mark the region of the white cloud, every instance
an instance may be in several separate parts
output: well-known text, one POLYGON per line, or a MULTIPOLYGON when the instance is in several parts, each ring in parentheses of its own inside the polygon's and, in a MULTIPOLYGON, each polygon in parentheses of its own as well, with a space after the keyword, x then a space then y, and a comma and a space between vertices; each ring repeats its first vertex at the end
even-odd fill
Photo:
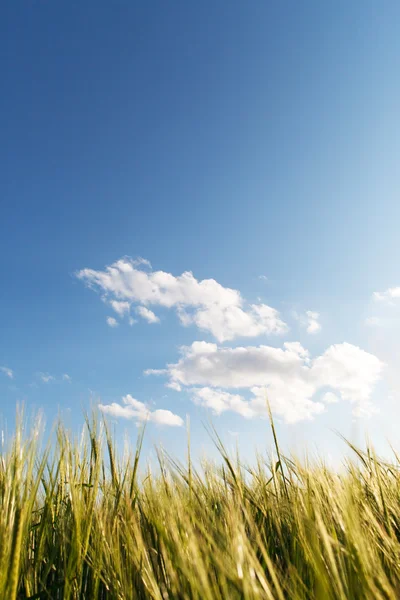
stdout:
POLYGON ((261 281, 269 282, 269 278, 266 276, 262 274, 258 276, 258 279, 263 280, 261 281))
POLYGON ((147 369, 144 371, 144 375, 146 376, 153 375, 157 376, 167 374, 169 370, 165 369, 147 369))
POLYGON ((287 325, 281 320, 278 311, 265 304, 257 304, 247 305, 238 290, 224 287, 213 279, 197 280, 190 271, 177 276, 161 271, 145 271, 140 267, 144 264, 124 257, 101 271, 90 269, 83 269, 76 274, 78 278, 84 281, 88 286, 98 290, 111 302, 125 302, 129 304, 136 303, 141 305, 137 310, 142 310, 151 305, 175 309, 181 323, 185 326, 192 324, 203 330, 211 332, 219 342, 231 340, 238 336, 253 337, 262 334, 282 334, 288 330, 287 325))
POLYGON ((398 287, 391 287, 382 292, 374 292, 372 296, 373 303, 370 304, 370 308, 375 314, 366 317, 364 322, 366 326, 377 328, 392 328, 399 325, 400 322, 398 310, 400 306, 400 286, 398 287))
POLYGON ((7 367, 3 366, 1 366, 0 369, 1 372, 5 374, 8 378, 13 379, 14 375, 13 370, 7 367))
POLYGON ((252 396, 249 401, 242 395, 229 393, 219 389, 213 389, 208 387, 202 388, 191 388, 191 394, 194 402, 211 409, 215 414, 219 415, 223 412, 228 411, 234 412, 248 419, 255 418, 264 418, 268 417, 267 404, 269 400, 271 408, 275 415, 282 417, 288 423, 294 423, 303 420, 310 420, 316 415, 324 411, 324 406, 319 402, 315 402, 299 396, 294 404, 291 399, 287 395, 281 397, 278 403, 272 394, 271 396, 269 388, 256 386, 251 389, 252 396))
POLYGON ((338 391, 342 399, 351 402, 354 407, 354 412, 358 414, 368 414, 375 411, 370 400, 375 383, 380 379, 384 364, 377 357, 349 343, 343 343, 330 346, 325 353, 313 361, 312 374, 316 382, 320 385, 326 385, 338 391))
POLYGON ((180 392, 182 389, 181 385, 178 383, 174 381, 171 381, 166 383, 166 387, 175 391, 176 391, 180 392))
POLYGON ((375 301, 393 305, 394 303, 400 299, 400 287, 393 287, 389 288, 383 292, 373 292, 373 298, 375 301))
POLYGON ((123 301, 111 300, 110 303, 111 306, 119 316, 123 317, 125 313, 129 313, 130 307, 130 303, 126 301, 123 301))
POLYGON ((62 376, 62 380, 67 382, 69 383, 71 382, 71 378, 68 374, 64 373, 62 376))
POLYGON ((325 404, 330 404, 337 403, 339 400, 338 396, 335 394, 331 392, 326 392, 322 398, 322 402, 325 404))
POLYGON ((214 413, 218 415, 229 410, 237 413, 247 418, 250 418, 254 416, 252 409, 249 402, 245 401, 243 397, 237 394, 233 394, 217 389, 206 387, 201 388, 194 388, 191 390, 192 398, 195 403, 212 409, 214 413))
POLYGON ((131 258, 127 257, 125 257, 125 259, 131 262, 134 266, 138 266, 142 265, 150 269, 152 268, 151 262, 148 260, 142 257, 137 257, 136 259, 132 260, 131 258))
POLYGON ((306 311, 306 315, 308 320, 307 329, 307 333, 313 334, 317 333, 321 330, 321 326, 319 322, 319 313, 314 311, 306 311))
POLYGON ((312 359, 299 342, 284 343, 283 348, 259 346, 228 348, 205 342, 195 342, 190 346, 181 348, 182 356, 178 362, 167 366, 169 378, 168 386, 177 389, 187 388, 195 401, 211 408, 217 412, 232 410, 249 418, 266 415, 266 398, 268 397, 272 410, 288 423, 311 418, 324 410, 324 404, 312 399, 318 391, 328 387, 342 399, 352 403, 354 412, 366 414, 373 411, 371 396, 375 385, 381 376, 383 364, 377 357, 347 343, 330 346, 321 356, 312 359), (253 395, 249 401, 243 395, 231 394, 230 389, 247 389, 253 395))
POLYGON ((55 380, 54 376, 51 375, 47 373, 42 373, 41 371, 38 375, 42 382, 47 383, 48 383, 55 380))
POLYGON ((311 334, 315 334, 322 330, 319 321, 320 314, 317 312, 308 310, 303 314, 299 314, 295 311, 292 313, 295 319, 299 321, 300 325, 306 329, 307 333, 311 334))
POLYGON ((154 312, 147 308, 143 306, 139 306, 136 310, 137 314, 138 314, 149 323, 159 323, 160 319, 156 316, 154 312))
POLYGON ((157 424, 171 426, 182 426, 184 423, 182 418, 168 410, 158 409, 153 411, 149 410, 145 404, 135 399, 129 394, 122 398, 123 404, 114 403, 107 405, 99 404, 100 411, 115 417, 120 417, 134 420, 138 422, 150 421, 157 424))
POLYGON ((119 324, 118 324, 117 320, 113 317, 109 317, 111 316, 107 317, 106 321, 109 326, 113 328, 118 327, 119 324))
POLYGON ((238 336, 249 337, 254 337, 266 333, 284 333, 287 329, 286 325, 280 320, 278 311, 264 304, 253 305, 246 312, 240 306, 233 306, 221 307, 217 305, 207 307, 196 311, 193 316, 193 322, 197 325, 199 329, 211 331, 216 339, 222 342, 233 339, 238 336))
POLYGON ((129 321, 128 321, 130 326, 132 326, 137 322, 134 318, 130 317, 129 316, 129 321))

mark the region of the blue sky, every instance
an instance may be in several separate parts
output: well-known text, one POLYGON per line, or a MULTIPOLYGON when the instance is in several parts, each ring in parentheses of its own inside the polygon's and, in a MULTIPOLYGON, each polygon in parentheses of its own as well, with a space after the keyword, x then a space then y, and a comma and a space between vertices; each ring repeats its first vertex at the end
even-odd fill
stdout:
POLYGON ((149 416, 148 445, 160 441, 178 455, 185 445, 185 428, 177 425, 189 415, 195 452, 212 451, 202 424, 210 418, 227 441, 238 443, 245 454, 270 442, 261 400, 268 389, 283 445, 300 451, 307 445, 336 455, 342 448, 331 429, 356 438, 368 430, 380 448, 386 436, 395 441, 398 416, 400 302, 399 243, 400 73, 399 4, 393 1, 270 3, 262 2, 146 3, 121 1, 76 3, 6 2, 0 7, 0 114, 1 206, 0 229, 0 398, 3 422, 12 423, 17 401, 24 402, 29 413, 42 408, 50 424, 59 412, 70 426, 79 427, 84 409, 100 403, 113 413, 118 434, 136 436, 136 422, 149 416), (143 373, 150 369, 163 370, 157 375, 143 373))

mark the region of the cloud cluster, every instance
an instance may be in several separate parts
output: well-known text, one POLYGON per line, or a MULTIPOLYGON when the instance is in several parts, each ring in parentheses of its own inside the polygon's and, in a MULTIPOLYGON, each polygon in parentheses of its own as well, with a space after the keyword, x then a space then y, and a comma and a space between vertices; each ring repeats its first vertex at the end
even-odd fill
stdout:
MULTIPOLYGON (((83 269, 77 272, 76 276, 90 287, 100 291, 105 299, 120 317, 128 313, 133 304, 138 314, 152 323, 157 322, 158 318, 148 307, 155 306, 175 309, 181 323, 185 326, 193 324, 202 330, 210 332, 220 343, 240 336, 253 337, 263 334, 281 334, 287 331, 288 327, 281 319, 277 310, 265 304, 253 304, 247 305, 238 290, 224 287, 213 279, 197 280, 190 271, 178 276, 162 271, 148 271, 149 263, 143 259, 139 262, 128 258, 122 258, 103 270, 83 269)), ((109 317, 107 322, 111 325, 109 317)))
MULTIPOLYGON (((183 327, 192 325, 213 335, 219 344, 200 341, 182 348, 179 360, 163 369, 148 369, 144 374, 165 376, 167 388, 186 391, 195 403, 209 408, 217 414, 232 411, 246 418, 265 417, 267 396, 274 413, 289 423, 310 419, 324 411, 327 405, 341 400, 351 403, 355 414, 371 414, 374 410, 371 399, 375 384, 381 378, 383 363, 375 356, 351 344, 345 343, 330 346, 319 356, 313 358, 299 342, 285 342, 281 348, 265 345, 253 346, 226 347, 221 344, 239 337, 250 338, 265 334, 284 334, 289 329, 277 310, 258 300, 256 304, 247 303, 238 290, 225 287, 213 279, 197 280, 190 271, 177 276, 163 271, 153 271, 149 262, 144 259, 123 258, 100 270, 84 268, 75 275, 89 287, 99 292, 102 299, 114 312, 115 316, 106 318, 109 327, 117 327, 120 319, 126 318, 130 325, 136 322, 133 316, 152 324, 161 322, 156 308, 173 309, 183 327)), ((182 425, 182 419, 169 411, 159 410, 152 411, 144 404, 127 395, 120 404, 99 405, 104 412, 138 421, 148 420, 171 425, 182 425)), ((300 315, 292 313, 306 333, 315 334, 321 331, 320 313, 310 310, 300 315)), ((375 292, 374 299, 378 302, 390 304, 400 297, 400 288, 390 288, 384 292, 375 292)), ((368 324, 377 325, 377 319, 371 319, 368 324)))
POLYGON ((147 421, 161 425, 172 426, 182 426, 184 423, 182 418, 168 410, 159 409, 152 411, 143 403, 135 399, 129 394, 122 398, 122 404, 114 403, 107 405, 99 404, 100 411, 115 417, 120 417, 134 420, 139 423, 147 421))
POLYGON ((191 346, 181 348, 181 357, 177 363, 167 365, 166 371, 159 371, 154 374, 167 374, 169 380, 167 385, 174 389, 187 389, 195 402, 207 406, 219 414, 227 410, 236 412, 247 418, 266 415, 266 397, 275 413, 289 423, 311 418, 324 411, 324 404, 333 402, 333 395, 351 403, 356 414, 370 414, 374 409, 371 398, 374 387, 381 376, 383 364, 378 358, 353 345, 345 343, 330 346, 323 354, 313 359, 299 342, 284 343, 283 348, 260 345, 256 346, 229 348, 206 342, 195 342, 191 346), (240 394, 231 393, 231 389, 241 389, 252 393, 249 400, 240 394), (322 401, 315 400, 315 394, 330 391, 331 395, 323 397, 322 401))

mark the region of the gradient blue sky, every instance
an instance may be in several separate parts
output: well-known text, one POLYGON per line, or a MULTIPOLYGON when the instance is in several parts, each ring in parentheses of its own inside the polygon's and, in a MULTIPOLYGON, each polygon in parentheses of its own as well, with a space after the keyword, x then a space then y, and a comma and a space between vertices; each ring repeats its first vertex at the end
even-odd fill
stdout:
MULTIPOLYGON (((225 348, 247 347, 249 370, 255 346, 283 347, 284 342, 299 342, 310 354, 310 362, 299 366, 301 374, 332 345, 350 344, 355 353, 334 376, 339 380, 358 372, 349 385, 371 378, 367 394, 379 412, 368 419, 354 417, 348 398, 326 406, 323 413, 289 424, 279 412, 280 395, 274 399, 282 444, 300 450, 307 444, 335 455, 342 447, 331 430, 358 437, 367 429, 380 445, 386 435, 396 443, 398 417, 400 309, 396 307, 399 274, 400 44, 400 5, 397 1, 279 2, 28 2, 17 0, 0 4, 0 162, 0 274, 0 399, 3 422, 12 423, 16 401, 24 401, 29 413, 42 407, 49 423, 60 413, 74 427, 82 422, 82 411, 92 403, 119 404, 127 393, 153 410, 168 410, 184 419, 189 413, 195 452, 210 448, 202 423, 210 417, 226 440, 238 440, 243 452, 270 443, 267 422, 258 414, 248 419, 229 409, 219 414, 194 402, 192 385, 178 391, 165 387, 169 376, 143 376, 145 370, 179 362, 180 348, 201 340, 225 348), (99 273, 124 256, 147 258, 153 269, 177 276, 189 270, 198 281, 210 279, 239 292, 247 315, 251 304, 266 305, 278 311, 287 331, 272 335, 265 326, 258 335, 216 340, 212 330, 179 322, 179 302, 169 309, 136 296, 130 309, 137 322, 131 326, 110 307, 115 292, 89 289, 76 274, 86 268, 99 273), (306 311, 318 312, 319 331, 307 334, 306 311), (138 305, 153 310, 161 322, 150 324, 137 314, 138 305), (378 361, 359 366, 359 347, 378 361), (117 318, 119 326, 109 327, 107 317, 117 318), (386 365, 371 375, 379 360, 386 365)), ((148 443, 160 440, 173 452, 180 453, 185 443, 185 428, 149 424, 148 443)), ((228 367, 226 383, 217 385, 212 377, 206 386, 251 399, 250 389, 232 389, 228 367)), ((119 419, 116 431, 136 435, 135 420, 119 419)), ((293 371, 278 368, 281 385, 291 386, 293 371)), ((322 390, 324 373, 332 381, 332 362, 324 366, 314 403, 322 390)), ((192 320, 198 308, 191 304, 192 320)))

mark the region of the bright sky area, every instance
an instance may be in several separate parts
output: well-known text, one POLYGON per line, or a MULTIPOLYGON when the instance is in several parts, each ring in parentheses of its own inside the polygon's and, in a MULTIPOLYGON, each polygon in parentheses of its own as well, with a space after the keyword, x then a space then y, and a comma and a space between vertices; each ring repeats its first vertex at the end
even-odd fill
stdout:
POLYGON ((58 415, 74 429, 82 425, 84 411, 99 404, 120 437, 136 438, 138 424, 148 420, 146 444, 162 443, 172 454, 180 456, 186 444, 185 418, 190 417, 193 450, 197 455, 214 452, 203 425, 211 421, 229 446, 237 444, 244 456, 271 444, 265 405, 269 397, 282 446, 299 453, 317 448, 334 461, 345 449, 335 430, 360 443, 367 431, 382 452, 388 437, 396 446, 399 417, 400 300, 399 239, 400 79, 400 3, 396 1, 212 2, 28 2, 16 0, 0 6, 0 158, 2 167, 0 181, 0 397, 2 426, 12 427, 16 404, 23 402, 29 415, 41 409, 50 425, 58 415))

